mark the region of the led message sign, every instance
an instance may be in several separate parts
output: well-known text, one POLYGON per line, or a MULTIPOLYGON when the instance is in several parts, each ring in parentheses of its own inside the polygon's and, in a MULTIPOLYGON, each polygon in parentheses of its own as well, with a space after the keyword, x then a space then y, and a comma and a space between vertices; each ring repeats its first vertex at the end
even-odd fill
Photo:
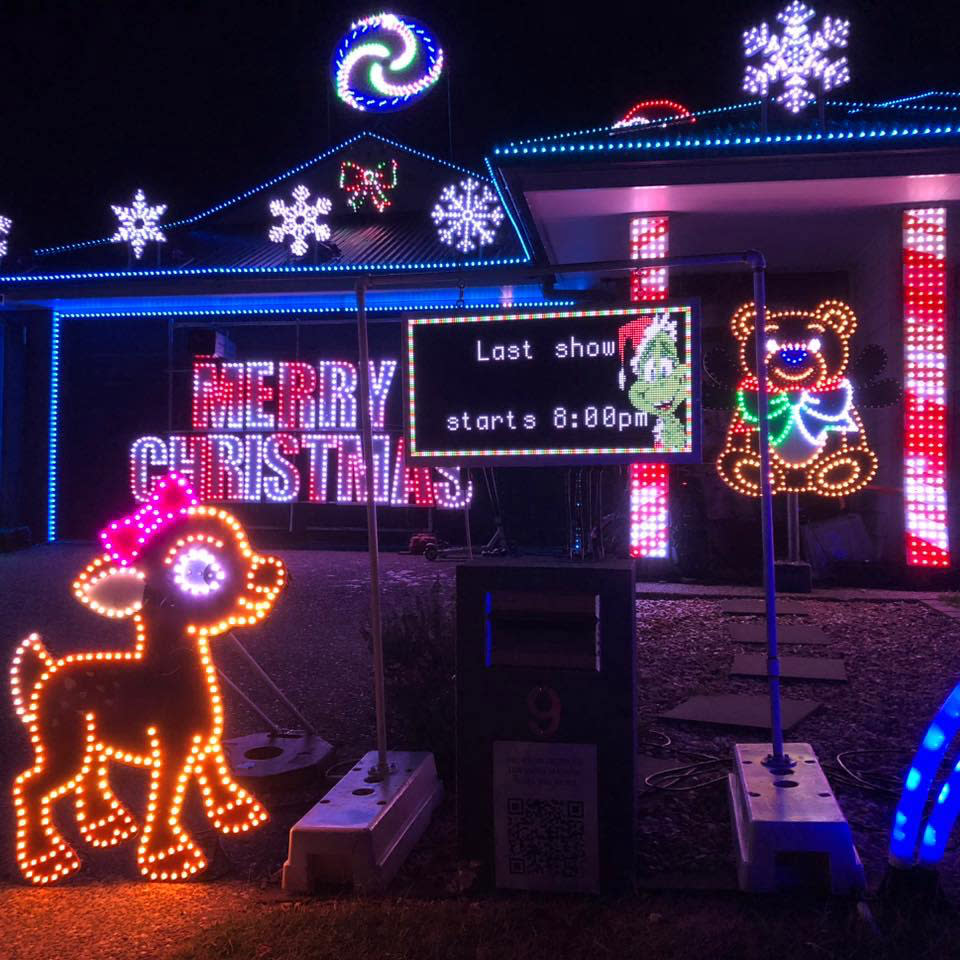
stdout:
POLYGON ((625 308, 497 315, 407 319, 406 326, 407 458, 416 462, 573 462, 586 460, 629 461, 647 457, 661 461, 699 461, 700 423, 698 363, 698 312, 695 304, 637 305, 625 308))
MULTIPOLYGON (((294 502, 345 504, 366 503, 367 489, 360 434, 358 369, 355 363, 340 359, 322 359, 315 363, 267 360, 237 361, 199 355, 193 360, 192 430, 163 437, 152 435, 138 437, 130 448, 131 492, 138 502, 148 502, 161 478, 172 470, 188 478, 203 501, 294 502)), ((369 366, 371 424, 373 431, 373 495, 377 504, 462 509, 472 498, 472 485, 462 483, 458 466, 407 466, 403 438, 387 413, 398 391, 392 390, 398 366, 397 359, 374 359, 369 366)))

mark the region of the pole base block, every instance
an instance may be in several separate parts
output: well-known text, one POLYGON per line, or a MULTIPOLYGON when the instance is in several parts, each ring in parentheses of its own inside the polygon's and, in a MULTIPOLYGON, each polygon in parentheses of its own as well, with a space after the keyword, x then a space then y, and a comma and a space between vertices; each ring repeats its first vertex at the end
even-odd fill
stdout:
POLYGON ((739 885, 744 892, 776 892, 802 889, 845 894, 861 891, 866 887, 863 866, 854 845, 850 828, 810 745, 806 743, 786 743, 783 748, 793 762, 792 768, 772 767, 763 763, 772 752, 772 744, 737 744, 734 748, 735 770, 728 777, 739 885))
POLYGON ((222 745, 230 768, 235 778, 255 793, 282 791, 297 788, 322 774, 333 761, 334 747, 321 737, 300 732, 276 734, 266 731, 223 741, 222 745))
POLYGON ((322 884, 346 885, 362 892, 379 892, 386 888, 426 829, 433 813, 442 799, 443 791, 432 753, 392 751, 387 754, 390 772, 382 781, 372 774, 379 756, 372 750, 291 828, 288 857, 282 872, 282 888, 287 893, 306 894, 322 884))
POLYGON ((810 593, 812 589, 812 569, 809 563, 799 562, 776 561, 775 566, 775 584, 778 592, 799 593, 810 593))

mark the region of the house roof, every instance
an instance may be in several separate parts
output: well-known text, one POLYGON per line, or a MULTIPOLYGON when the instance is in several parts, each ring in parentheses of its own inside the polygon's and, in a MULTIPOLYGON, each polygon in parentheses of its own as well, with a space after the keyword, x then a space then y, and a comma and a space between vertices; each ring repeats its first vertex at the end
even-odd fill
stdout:
POLYGON ((587 220, 618 212, 674 209, 677 202, 689 208, 692 190, 709 191, 711 200, 735 184, 748 185, 750 195, 760 196, 754 185, 766 182, 866 183, 878 178, 888 185, 885 202, 897 202, 898 193, 924 194, 924 203, 951 199, 960 187, 960 92, 932 91, 881 102, 827 100, 821 117, 815 107, 796 117, 775 104, 754 100, 701 110, 665 112, 661 107, 647 112, 647 122, 616 123, 507 142, 494 148, 486 166, 513 210, 527 245, 539 259, 554 260, 558 254, 544 236, 544 217, 577 224, 588 234, 587 220), (938 177, 923 190, 892 189, 895 182, 921 183, 918 176, 938 177))
MULTIPOLYGON (((361 132, 309 160, 241 193, 190 216, 158 223, 167 241, 162 244, 148 243, 141 261, 131 259, 128 244, 114 242, 110 236, 37 249, 26 265, 0 276, 0 285, 103 281, 124 282, 167 279, 235 276, 262 277, 293 275, 332 276, 445 267, 471 269, 527 262, 529 257, 509 217, 504 217, 493 243, 463 254, 441 242, 430 214, 444 187, 470 178, 490 185, 489 177, 372 132, 361 132), (311 202, 320 195, 332 200, 331 213, 322 220, 331 228, 328 241, 310 242, 307 254, 299 258, 291 252, 289 239, 273 243, 268 236, 269 227, 277 222, 268 206, 274 199, 290 204, 293 188, 302 185, 309 189, 311 202), (343 163, 371 169, 382 163, 389 174, 391 161, 396 161, 396 186, 386 192, 390 203, 381 213, 368 201, 354 211, 341 184, 343 163)), ((357 171, 347 167, 348 180, 357 171)))
POLYGON ((874 149, 892 144, 933 144, 960 141, 960 92, 932 91, 881 102, 826 100, 823 124, 814 108, 799 117, 792 117, 773 102, 768 106, 766 129, 762 121, 762 100, 752 100, 675 115, 632 125, 610 124, 507 142, 492 149, 497 165, 548 160, 591 159, 640 159, 697 153, 749 156, 818 149, 874 149))

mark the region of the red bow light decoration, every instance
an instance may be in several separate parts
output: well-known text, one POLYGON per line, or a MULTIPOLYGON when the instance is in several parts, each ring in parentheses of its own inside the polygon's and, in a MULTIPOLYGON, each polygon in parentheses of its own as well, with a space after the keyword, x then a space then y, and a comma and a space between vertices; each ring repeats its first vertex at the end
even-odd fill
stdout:
POLYGON ((347 203, 356 213, 368 199, 380 214, 392 203, 387 194, 397 186, 397 163, 395 159, 377 163, 375 167, 365 167, 348 160, 342 161, 340 169, 340 187, 348 194, 347 203))

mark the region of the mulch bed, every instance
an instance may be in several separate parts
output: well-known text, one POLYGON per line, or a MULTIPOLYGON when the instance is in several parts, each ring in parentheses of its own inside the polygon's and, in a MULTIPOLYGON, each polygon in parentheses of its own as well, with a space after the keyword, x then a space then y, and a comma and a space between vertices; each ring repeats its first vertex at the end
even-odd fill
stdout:
MULTIPOLYGON (((848 677, 846 684, 782 680, 783 696, 819 700, 822 707, 792 730, 786 739, 811 744, 824 767, 850 824, 871 885, 880 882, 886 865, 886 847, 897 796, 853 786, 836 761, 837 755, 852 769, 881 786, 899 784, 933 714, 960 677, 960 624, 919 603, 800 601, 808 616, 779 618, 784 621, 819 624, 831 640, 828 646, 783 648, 780 653, 845 658, 848 677)), ((692 600, 642 600, 638 602, 638 659, 641 751, 678 756, 682 763, 685 752, 714 755, 728 763, 734 742, 759 741, 758 731, 733 731, 708 726, 658 720, 656 714, 695 694, 764 693, 766 680, 727 676, 733 653, 758 649, 732 644, 723 624, 752 619, 721 614, 717 601, 692 600), (664 732, 673 741, 669 749, 657 750, 664 732)), ((720 781, 697 790, 649 796, 641 805, 639 865, 641 874, 717 874, 717 865, 731 862, 731 837, 726 786, 720 781)), ((960 863, 948 851, 941 874, 946 887, 960 890, 960 863)))

